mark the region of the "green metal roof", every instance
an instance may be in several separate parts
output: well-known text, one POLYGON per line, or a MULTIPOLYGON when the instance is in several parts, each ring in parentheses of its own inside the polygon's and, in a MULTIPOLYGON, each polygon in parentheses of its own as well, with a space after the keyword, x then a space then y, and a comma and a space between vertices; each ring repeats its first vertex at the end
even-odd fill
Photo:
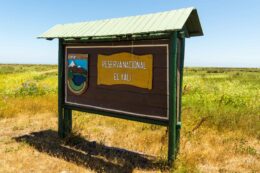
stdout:
POLYGON ((188 8, 175 10, 156 13, 136 16, 125 17, 86 22, 67 24, 60 24, 56 25, 38 37, 39 38, 53 39, 54 38, 84 38, 93 37, 97 38, 99 37, 120 36, 129 35, 159 33, 163 33, 180 30, 184 29, 188 34, 188 36, 199 36, 203 35, 203 32, 200 23, 196 8, 188 8))

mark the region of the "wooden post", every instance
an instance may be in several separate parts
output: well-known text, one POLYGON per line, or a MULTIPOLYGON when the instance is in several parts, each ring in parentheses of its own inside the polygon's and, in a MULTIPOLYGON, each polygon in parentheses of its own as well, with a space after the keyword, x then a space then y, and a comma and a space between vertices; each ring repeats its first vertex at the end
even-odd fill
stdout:
POLYGON ((176 133, 177 113, 177 32, 173 32, 170 38, 170 45, 169 64, 169 114, 168 137, 168 162, 171 166, 176 156, 176 145, 177 147, 176 140, 176 133))
POLYGON ((177 152, 179 151, 180 141, 180 137, 181 123, 182 107, 182 95, 183 79, 184 62, 185 50, 185 34, 184 32, 180 32, 179 34, 180 44, 178 50, 180 55, 181 56, 177 58, 180 58, 180 74, 179 91, 179 108, 178 106, 179 112, 179 116, 178 114, 179 120, 178 118, 176 128, 177 136, 176 134, 177 140, 177 152))
POLYGON ((72 110, 70 109, 64 108, 64 123, 65 127, 64 130, 65 136, 69 135, 71 133, 72 129, 72 110))
POLYGON ((180 45, 181 47, 180 52, 181 50, 180 55, 180 71, 181 69, 180 74, 181 72, 180 77, 181 75, 180 82, 180 114, 179 118, 180 116, 180 122, 181 120, 181 114, 182 110, 181 112, 182 104, 182 94, 183 78, 184 63, 185 53, 185 34, 183 33, 181 33, 181 45, 180 45))
POLYGON ((63 40, 61 39, 59 39, 59 44, 58 61, 58 133, 59 137, 64 138, 65 136, 64 127, 65 129, 64 120, 64 112, 63 108, 64 96, 64 61, 64 51, 63 40))

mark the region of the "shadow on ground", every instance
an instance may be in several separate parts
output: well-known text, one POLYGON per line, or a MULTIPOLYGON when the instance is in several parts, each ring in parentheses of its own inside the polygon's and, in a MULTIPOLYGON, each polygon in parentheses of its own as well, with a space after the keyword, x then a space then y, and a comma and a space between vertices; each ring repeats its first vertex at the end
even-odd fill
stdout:
POLYGON ((13 138, 18 142, 25 142, 39 151, 47 153, 52 156, 63 159, 67 161, 75 163, 75 164, 84 166, 88 168, 97 172, 124 172, 128 173, 133 172, 133 168, 137 168, 145 170, 158 170, 167 169, 166 164, 158 161, 153 157, 130 151, 118 148, 113 147, 109 147, 98 143, 89 141, 79 136, 73 135, 63 140, 59 138, 56 131, 48 130, 36 132, 13 138))

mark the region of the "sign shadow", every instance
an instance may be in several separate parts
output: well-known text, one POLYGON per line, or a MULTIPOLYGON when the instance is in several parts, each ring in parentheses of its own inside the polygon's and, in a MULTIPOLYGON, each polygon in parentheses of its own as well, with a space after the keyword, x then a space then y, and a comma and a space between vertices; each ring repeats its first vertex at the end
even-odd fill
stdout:
POLYGON ((20 136, 14 138, 17 142, 21 142, 26 143, 33 147, 40 152, 43 152, 55 157, 80 165, 97 172, 124 172, 128 173, 132 172, 135 168, 147 170, 154 170, 158 169, 163 170, 167 169, 167 164, 163 161, 159 161, 154 157, 127 150, 114 147, 105 146, 94 141, 89 141, 77 135, 71 135, 63 140, 58 137, 58 132, 51 130, 43 130, 45 131, 32 132, 32 133, 20 136))

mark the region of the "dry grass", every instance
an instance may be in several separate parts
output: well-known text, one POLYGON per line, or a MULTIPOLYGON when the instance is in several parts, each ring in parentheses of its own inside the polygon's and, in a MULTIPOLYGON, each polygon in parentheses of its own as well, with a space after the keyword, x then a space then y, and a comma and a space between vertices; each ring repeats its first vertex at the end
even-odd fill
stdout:
MULTIPOLYGON (((150 125, 122 120, 91 115, 87 115, 75 112, 74 121, 74 134, 64 141, 60 140, 57 136, 56 130, 57 126, 57 119, 55 114, 50 113, 31 115, 20 115, 13 118, 0 119, 0 158, 0 172, 60 172, 64 171, 71 172, 171 172, 165 165, 163 159, 166 154, 165 128, 156 128, 150 125), (119 149, 122 148, 133 151, 139 151, 135 153, 119 149)), ((191 133, 182 134, 180 153, 176 162, 174 172, 257 172, 260 168, 260 142, 254 138, 251 138, 239 131, 222 133, 204 127, 202 127, 191 133)))
POLYGON ((23 135, 28 134, 35 131, 40 131, 51 128, 54 130, 57 123, 55 114, 50 113, 44 114, 38 114, 33 116, 23 115, 18 116, 15 118, 1 119, 0 122, 0 172, 5 173, 12 173, 19 172, 23 173, 32 172, 60 172, 68 170, 73 170, 73 172, 87 172, 84 168, 56 157, 53 157, 45 153, 38 151, 33 147, 31 147, 28 143, 24 142, 16 142, 14 137, 23 135))
POLYGON ((44 95, 46 96, 34 97, 17 97, 3 98, 2 101, 3 106, 1 107, 0 108, 0 118, 3 117, 14 117, 20 114, 24 114, 35 115, 33 114, 48 112, 57 113, 57 96, 55 95, 44 95))
POLYGON ((254 138, 251 138, 244 134, 240 132, 234 132, 220 133, 211 129, 203 128, 190 135, 183 135, 183 138, 181 140, 181 152, 179 158, 180 161, 184 161, 188 165, 192 165, 202 172, 257 172, 260 168, 260 157, 259 153, 260 149, 260 145, 259 141, 254 138))

